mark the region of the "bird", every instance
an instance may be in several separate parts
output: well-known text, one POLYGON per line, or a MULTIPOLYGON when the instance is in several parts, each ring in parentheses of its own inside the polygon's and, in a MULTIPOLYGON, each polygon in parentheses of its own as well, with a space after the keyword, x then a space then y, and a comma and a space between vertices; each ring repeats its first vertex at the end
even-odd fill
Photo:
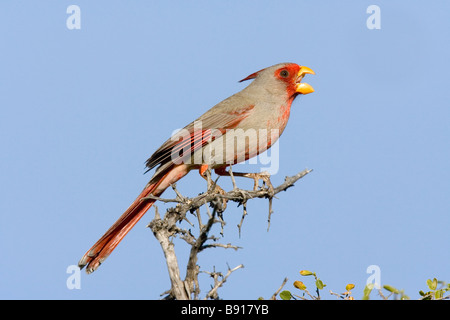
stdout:
MULTIPOLYGON (((250 74, 239 82, 252 80, 248 86, 217 104, 163 143, 146 162, 147 171, 156 168, 155 172, 142 191, 130 206, 93 246, 81 258, 78 263, 81 270, 85 267, 88 274, 94 272, 106 259, 128 233, 168 187, 187 175, 191 170, 198 170, 201 176, 207 179, 208 174, 212 169, 218 175, 229 175, 227 167, 251 158, 267 150, 274 144, 286 127, 289 118, 292 103, 297 96, 314 92, 313 86, 301 81, 306 74, 316 74, 311 68, 293 63, 279 63, 250 74)), ((255 179, 255 185, 263 176, 256 173, 234 173, 233 175, 255 179)))

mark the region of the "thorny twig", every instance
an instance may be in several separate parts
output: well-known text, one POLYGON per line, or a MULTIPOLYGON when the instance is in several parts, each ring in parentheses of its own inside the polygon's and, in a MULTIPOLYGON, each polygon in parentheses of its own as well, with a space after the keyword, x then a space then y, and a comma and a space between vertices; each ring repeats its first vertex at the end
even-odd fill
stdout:
POLYGON ((205 298, 206 301, 209 298, 214 299, 218 299, 218 297, 217 290, 225 283, 227 279, 231 274, 233 272, 241 268, 245 268, 243 264, 241 264, 232 269, 228 268, 227 274, 225 276, 220 272, 215 272, 215 269, 213 272, 209 272, 205 271, 203 272, 209 274, 214 280, 214 285, 211 289, 207 294, 205 298), (220 276, 221 280, 218 280, 220 276))
MULTIPOLYGON (((279 193, 293 186, 295 182, 312 171, 306 169, 291 177, 286 177, 284 182, 276 188, 260 187, 256 190, 242 190, 237 187, 231 168, 229 172, 233 183, 233 189, 228 192, 216 192, 217 178, 214 182, 209 178, 208 191, 193 198, 188 198, 181 195, 175 185, 171 186, 177 195, 175 199, 166 199, 150 195, 142 200, 153 199, 168 203, 176 203, 176 207, 168 208, 162 219, 155 205, 155 217, 148 225, 160 243, 165 256, 171 282, 171 289, 166 291, 167 295, 164 299, 199 299, 200 290, 198 280, 200 268, 197 264, 198 253, 208 248, 231 248, 236 250, 241 248, 230 244, 223 244, 215 242, 220 238, 209 235, 212 227, 215 223, 220 223, 222 237, 225 224, 222 214, 226 207, 226 201, 233 201, 243 206, 243 214, 238 227, 240 235, 244 218, 247 214, 247 201, 254 198, 265 198, 269 200, 268 228, 269 230, 272 211, 272 199, 279 193), (190 254, 187 265, 185 279, 181 280, 178 264, 174 249, 173 237, 178 236, 191 246, 190 254), (189 212, 196 216, 198 224, 198 235, 196 236, 188 229, 181 228, 176 224, 185 220, 194 228, 194 224, 189 221, 185 215, 189 212), (200 208, 205 205, 207 221, 205 225, 201 217, 200 208), (206 204, 209 204, 212 208, 211 212, 206 204), (206 243, 212 239, 213 243, 206 243)), ((226 276, 219 272, 212 272, 202 271, 214 278, 214 287, 206 294, 205 299, 218 299, 217 291, 232 273, 244 266, 240 265, 232 269, 228 268, 226 276)))

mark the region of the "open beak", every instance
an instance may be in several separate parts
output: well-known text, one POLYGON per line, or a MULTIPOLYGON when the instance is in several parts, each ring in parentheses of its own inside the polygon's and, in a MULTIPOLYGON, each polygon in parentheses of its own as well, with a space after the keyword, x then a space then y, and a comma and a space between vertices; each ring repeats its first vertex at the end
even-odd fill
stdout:
POLYGON ((313 70, 305 66, 301 66, 297 76, 296 85, 296 92, 302 94, 308 94, 314 92, 314 90, 312 86, 306 83, 301 83, 301 81, 306 74, 310 74, 314 75, 315 73, 313 70))

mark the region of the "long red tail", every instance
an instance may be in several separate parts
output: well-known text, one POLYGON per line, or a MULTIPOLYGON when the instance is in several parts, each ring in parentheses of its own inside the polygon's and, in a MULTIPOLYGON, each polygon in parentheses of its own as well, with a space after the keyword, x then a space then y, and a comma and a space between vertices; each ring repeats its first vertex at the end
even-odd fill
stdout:
POLYGON ((170 170, 155 181, 154 177, 130 206, 110 228, 106 232, 83 256, 78 263, 79 268, 86 267, 86 272, 90 273, 94 272, 116 247, 125 236, 148 210, 153 204, 156 201, 151 199, 142 200, 146 197, 151 194, 159 196, 163 193, 165 189, 185 175, 188 170, 176 170, 181 167, 176 167, 170 170))

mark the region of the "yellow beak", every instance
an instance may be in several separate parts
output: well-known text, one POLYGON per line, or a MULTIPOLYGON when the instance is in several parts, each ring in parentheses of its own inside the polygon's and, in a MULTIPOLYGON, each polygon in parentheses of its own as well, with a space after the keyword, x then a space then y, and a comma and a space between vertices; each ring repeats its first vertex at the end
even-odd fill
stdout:
POLYGON ((314 92, 314 90, 312 86, 306 83, 302 83, 300 82, 306 74, 315 74, 315 72, 311 69, 305 66, 301 66, 297 76, 297 80, 296 91, 297 92, 301 94, 308 94, 314 92))

